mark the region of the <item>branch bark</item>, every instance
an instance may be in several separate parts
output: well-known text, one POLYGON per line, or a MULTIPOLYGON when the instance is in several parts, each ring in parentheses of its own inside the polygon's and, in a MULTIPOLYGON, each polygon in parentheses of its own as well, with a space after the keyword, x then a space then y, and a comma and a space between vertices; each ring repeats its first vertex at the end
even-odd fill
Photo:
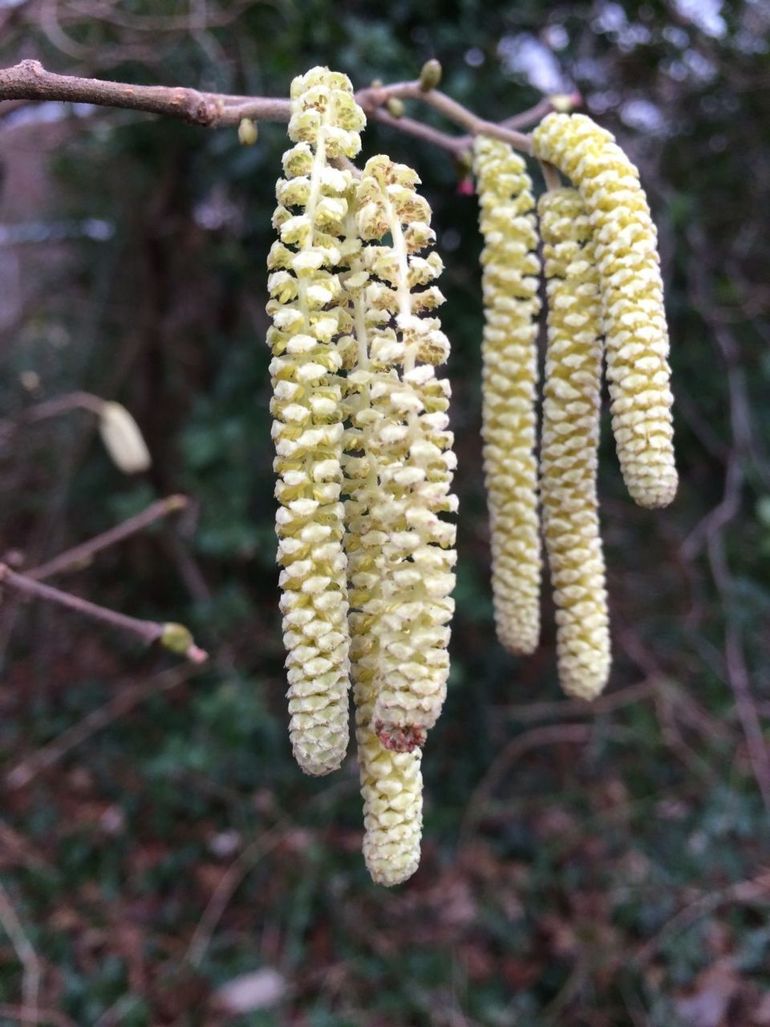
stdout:
POLYGON ((0 563, 0 585, 11 587, 25 595, 50 601, 101 622, 134 635, 149 645, 158 641, 165 647, 184 656, 193 663, 204 663, 209 655, 195 644, 188 630, 181 625, 170 623, 162 623, 134 618, 91 602, 13 571, 7 564, 0 563))
POLYGON ((25 60, 10 68, 0 70, 0 99, 45 100, 84 103, 141 111, 168 116, 206 127, 237 124, 244 117, 272 121, 289 121, 289 99, 247 97, 203 92, 185 87, 147 86, 55 74, 46 70, 39 61, 25 60))
MULTIPOLYGON (((9 100, 20 101, 41 100, 86 103, 117 108, 137 110, 171 117, 205 127, 237 125, 244 118, 267 121, 288 122, 290 115, 290 100, 283 98, 255 97, 205 92, 186 87, 146 86, 51 73, 37 60, 25 60, 12 67, 0 70, 0 101, 9 100)), ((514 128, 519 122, 516 117, 500 123, 483 119, 438 89, 424 90, 416 80, 384 86, 372 86, 357 91, 356 99, 369 116, 407 133, 418 136, 455 153, 466 149, 471 135, 486 134, 508 141, 515 149, 531 153, 530 137, 514 128), (415 120, 389 117, 383 109, 390 99, 417 100, 428 105, 465 130, 465 135, 453 137, 415 120)), ((523 119, 527 122, 531 112, 524 112, 523 119)))

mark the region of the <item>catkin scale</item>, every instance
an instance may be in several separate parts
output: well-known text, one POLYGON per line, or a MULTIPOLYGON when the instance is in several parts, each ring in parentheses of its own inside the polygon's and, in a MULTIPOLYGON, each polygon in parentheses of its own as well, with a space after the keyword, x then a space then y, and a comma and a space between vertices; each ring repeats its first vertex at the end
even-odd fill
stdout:
POLYGON ((474 143, 474 163, 480 206, 480 226, 485 243, 481 258, 485 322, 482 345, 482 427, 484 468, 490 523, 492 562, 492 586, 497 634, 502 645, 516 653, 532 653, 539 641, 541 557, 537 502, 536 421, 538 280, 539 266, 532 186, 524 161, 506 142, 478 135, 474 143))
POLYGON ((272 377, 277 510, 278 558, 283 567, 280 578, 292 749, 304 772, 319 776, 337 768, 345 755, 348 738, 349 645, 346 561, 343 546, 343 507, 341 496, 343 434, 339 337, 350 328, 347 301, 339 279, 343 227, 352 195, 352 174, 329 165, 330 158, 355 156, 360 148, 359 132, 365 121, 347 77, 316 67, 291 83, 292 113, 288 132, 295 145, 284 156, 285 177, 276 184, 278 204, 273 221, 281 239, 272 246, 268 260, 271 326, 267 336, 274 355, 270 367, 272 377))
POLYGON ((623 475, 632 498, 643 507, 660 507, 672 502, 678 484, 673 452, 672 397, 670 387, 669 346, 655 229, 637 171, 610 134, 584 115, 551 114, 532 132, 533 155, 554 164, 577 185, 591 220, 601 293, 613 430, 623 475))
POLYGON ((560 682, 567 693, 585 699, 594 699, 606 685, 611 665, 604 563, 599 525, 596 486, 602 348, 600 338, 601 305, 591 225, 578 191, 565 188, 543 193, 538 204, 547 292, 547 334, 541 451, 541 488, 545 542, 556 607, 557 635, 557 659, 560 682))

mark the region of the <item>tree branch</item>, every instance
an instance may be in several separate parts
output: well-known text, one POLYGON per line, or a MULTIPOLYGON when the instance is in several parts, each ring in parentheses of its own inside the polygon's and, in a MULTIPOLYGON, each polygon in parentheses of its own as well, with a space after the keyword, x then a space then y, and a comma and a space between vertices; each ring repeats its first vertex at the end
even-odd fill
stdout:
MULTIPOLYGON (((206 127, 236 125, 244 118, 287 123, 290 116, 290 101, 284 98, 254 97, 205 92, 185 87, 148 86, 56 74, 48 71, 36 60, 25 60, 12 67, 0 70, 0 100, 42 100, 87 103, 163 115, 206 127)), ((486 134, 506 141, 520 151, 531 153, 530 137, 514 128, 518 116, 501 123, 487 121, 437 89, 426 90, 416 80, 384 86, 371 86, 357 91, 356 99, 370 117, 410 134, 417 135, 456 154, 468 146, 468 136, 452 137, 412 119, 394 118, 382 110, 391 99, 418 100, 430 106, 471 135, 486 134)), ((526 124, 540 106, 522 115, 526 124)))
POLYGON ((184 656, 193 663, 204 663, 209 655, 196 645, 189 632, 184 626, 172 623, 162 623, 134 618, 96 604, 13 571, 7 564, 0 563, 0 584, 12 587, 24 594, 56 603, 111 626, 135 635, 147 644, 159 642, 165 647, 184 656))
POLYGON ((0 70, 0 99, 46 100, 85 103, 143 111, 177 118, 190 123, 210 127, 236 124, 244 117, 275 121, 289 121, 289 99, 271 98, 253 98, 203 92, 184 87, 147 86, 55 74, 46 70, 37 60, 24 60, 13 67, 0 70))
POLYGON ((28 578, 39 581, 65 571, 79 568, 89 563, 95 554, 127 538, 168 514, 185 509, 188 504, 188 497, 181 495, 172 495, 155 502, 138 514, 95 537, 58 555, 45 563, 24 572, 28 578))

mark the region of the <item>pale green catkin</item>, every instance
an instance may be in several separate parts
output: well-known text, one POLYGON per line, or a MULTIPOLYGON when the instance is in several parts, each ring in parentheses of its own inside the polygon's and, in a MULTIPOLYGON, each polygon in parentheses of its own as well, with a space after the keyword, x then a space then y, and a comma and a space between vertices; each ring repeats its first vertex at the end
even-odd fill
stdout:
POLYGON ((482 346, 482 426, 484 469, 489 513, 492 559, 492 586, 497 637, 506 648, 517 653, 532 653, 538 645, 540 629, 540 585, 542 566, 537 497, 536 426, 537 346, 539 301, 538 292, 539 266, 532 186, 524 161, 506 142, 478 135, 474 142, 474 163, 480 207, 480 226, 485 245, 481 257, 485 321, 482 346))
POLYGON ((274 225, 281 235, 268 256, 270 302, 267 307, 274 323, 267 336, 274 356, 270 367, 272 377, 277 510, 278 558, 283 567, 280 579, 292 747, 298 763, 308 774, 321 775, 338 768, 345 755, 348 739, 349 645, 346 561, 343 546, 343 509, 341 494, 343 434, 339 339, 349 330, 348 299, 340 283, 341 245, 353 184, 352 172, 334 167, 329 161, 358 154, 365 117, 354 99, 348 77, 316 67, 292 82, 289 136, 296 143, 284 156, 285 178, 278 180, 274 225))
POLYGON ((613 430, 623 475, 632 498, 643 507, 668 506, 675 494, 678 483, 673 451, 672 398, 668 360, 669 346, 656 232, 637 171, 609 132, 599 127, 587 115, 549 114, 531 135, 534 155, 557 166, 579 189, 591 223, 600 285, 613 430))
POLYGON ((556 609, 559 682, 567 693, 586 699, 594 699, 606 685, 610 668, 610 651, 605 570, 599 524, 596 485, 598 454, 602 347, 600 337, 601 302, 590 221, 578 191, 564 187, 541 195, 539 206, 547 296, 548 338, 545 371, 541 457, 541 486, 545 540, 556 609))

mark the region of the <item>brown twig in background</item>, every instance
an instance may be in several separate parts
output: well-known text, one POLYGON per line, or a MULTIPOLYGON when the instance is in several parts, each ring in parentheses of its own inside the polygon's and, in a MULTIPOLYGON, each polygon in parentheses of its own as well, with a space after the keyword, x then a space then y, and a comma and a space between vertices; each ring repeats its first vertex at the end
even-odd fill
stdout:
POLYGON ((150 697, 177 687, 191 679, 199 670, 195 667, 178 667, 163 672, 119 692, 105 704, 93 710, 82 719, 11 768, 5 776, 5 784, 12 789, 22 788, 42 772, 57 763, 66 755, 93 735, 129 712, 150 697))
POLYGON ((0 924, 7 935, 22 967, 22 1001, 18 1018, 22 1027, 29 1027, 40 1022, 39 1013, 39 998, 41 971, 40 960, 32 945, 9 896, 4 886, 0 882, 0 924))
POLYGON ((182 626, 134 618, 57 589, 14 571, 6 564, 0 562, 0 585, 12 587, 25 595, 50 601, 118 629, 134 634, 147 644, 159 641, 168 648, 180 653, 193 663, 204 663, 209 655, 189 638, 189 643, 183 646, 178 641, 180 632, 187 632, 182 626))
POLYGON ((0 1002, 0 1017, 8 1017, 8 1023, 27 1023, 31 1025, 42 1025, 42 1027, 78 1027, 66 1014, 54 1010, 40 1007, 33 1011, 26 1010, 22 1007, 0 1002), (22 1020, 23 1015, 27 1017, 26 1021, 22 1020))
POLYGON ((66 571, 77 570, 88 564, 97 553, 120 542, 169 514, 185 509, 189 502, 186 496, 175 494, 155 502, 143 511, 110 529, 62 553, 41 565, 24 571, 26 577, 38 581, 66 571))
POLYGON ((516 736, 500 750, 483 777, 470 796, 461 822, 458 847, 462 848, 467 842, 471 829, 483 818, 485 806, 489 796, 511 765, 532 749, 542 746, 566 743, 582 745, 589 740, 593 726, 589 724, 555 724, 530 729, 516 736))
POLYGON ((766 868, 752 879, 739 881, 719 890, 705 892, 682 908, 663 925, 654 936, 644 943, 633 957, 633 963, 639 967, 644 967, 653 957, 665 938, 684 929, 725 903, 739 903, 749 905, 770 905, 770 872, 766 868))

